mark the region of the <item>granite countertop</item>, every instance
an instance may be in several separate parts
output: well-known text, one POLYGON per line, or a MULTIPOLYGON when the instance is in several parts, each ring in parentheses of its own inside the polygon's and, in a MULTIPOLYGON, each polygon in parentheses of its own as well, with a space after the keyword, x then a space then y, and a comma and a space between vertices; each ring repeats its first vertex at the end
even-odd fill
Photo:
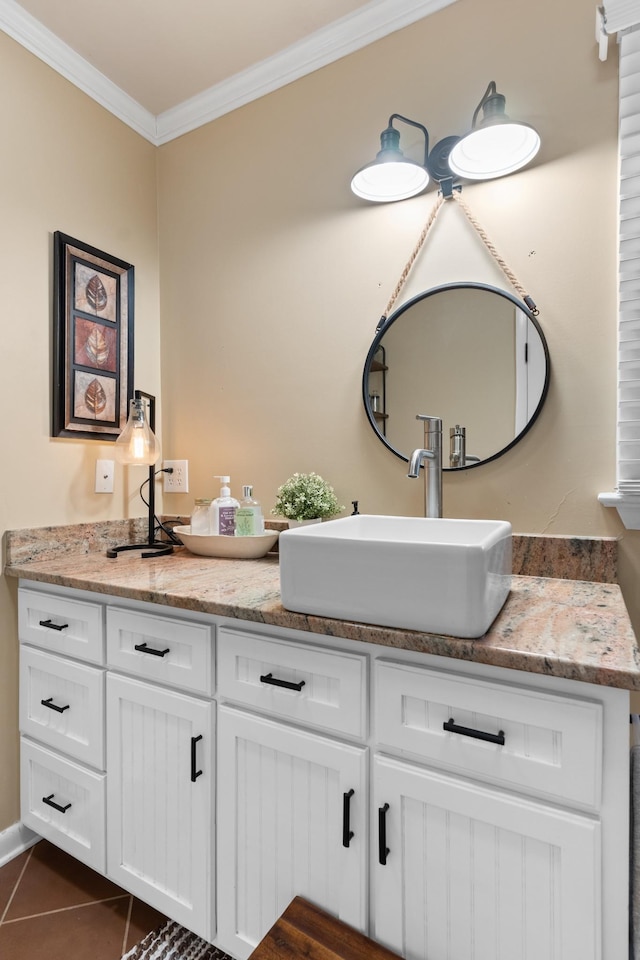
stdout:
MULTIPOLYGON (((81 524, 75 527, 9 532, 5 535, 6 575, 205 613, 459 659, 632 690, 640 690, 640 654, 618 583, 614 583, 614 540, 514 537, 514 574, 509 599, 488 632, 476 641, 376 626, 290 612, 281 605, 278 557, 273 554, 259 560, 232 560, 195 557, 184 548, 176 548, 171 555, 142 560, 137 552, 120 554, 117 559, 106 559, 104 548, 113 542, 114 531, 81 524), (519 575, 525 572, 561 573, 557 576, 519 575), (576 579, 585 573, 594 579, 576 579)), ((115 537, 120 543, 129 538, 116 529, 115 537)))

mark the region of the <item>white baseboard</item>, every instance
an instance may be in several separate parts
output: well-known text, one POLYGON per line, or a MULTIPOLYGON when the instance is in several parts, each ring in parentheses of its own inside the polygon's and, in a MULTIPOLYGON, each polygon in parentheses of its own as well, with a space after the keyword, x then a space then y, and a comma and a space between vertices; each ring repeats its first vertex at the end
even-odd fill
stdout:
POLYGON ((0 867, 7 863, 15 857, 39 841, 41 837, 19 822, 0 832, 0 867))

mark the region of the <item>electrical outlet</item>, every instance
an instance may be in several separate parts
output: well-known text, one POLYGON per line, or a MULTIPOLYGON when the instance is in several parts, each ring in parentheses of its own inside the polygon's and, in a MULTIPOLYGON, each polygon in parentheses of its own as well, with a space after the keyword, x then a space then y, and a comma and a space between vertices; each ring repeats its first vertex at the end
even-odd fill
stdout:
POLYGON ((189 493, 188 478, 188 460, 164 460, 162 468, 167 469, 171 468, 173 473, 163 473, 163 491, 167 493, 189 493))

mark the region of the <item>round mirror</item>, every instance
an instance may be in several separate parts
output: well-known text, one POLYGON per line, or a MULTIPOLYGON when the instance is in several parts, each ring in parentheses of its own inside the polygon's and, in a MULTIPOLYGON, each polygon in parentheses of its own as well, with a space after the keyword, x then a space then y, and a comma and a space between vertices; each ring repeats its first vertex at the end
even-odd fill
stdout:
POLYGON ((424 445, 423 423, 415 418, 418 413, 438 417, 443 420, 443 468, 447 470, 472 468, 501 456, 525 434, 540 412, 548 389, 550 366, 547 344, 537 320, 524 303, 504 290, 480 283, 456 283, 433 288, 406 302, 388 318, 378 331, 366 359, 363 378, 363 397, 368 419, 383 443, 398 457, 408 461, 412 451, 424 445))

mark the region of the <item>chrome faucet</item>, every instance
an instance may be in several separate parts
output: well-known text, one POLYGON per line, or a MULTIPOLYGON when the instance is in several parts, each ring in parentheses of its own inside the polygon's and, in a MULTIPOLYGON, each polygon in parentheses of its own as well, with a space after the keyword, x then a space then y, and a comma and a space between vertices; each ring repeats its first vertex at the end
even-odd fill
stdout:
POLYGON ((419 414, 415 418, 424 421, 424 448, 415 449, 410 456, 408 478, 419 478, 421 464, 424 464, 425 500, 425 517, 437 518, 442 517, 442 419, 419 414))

